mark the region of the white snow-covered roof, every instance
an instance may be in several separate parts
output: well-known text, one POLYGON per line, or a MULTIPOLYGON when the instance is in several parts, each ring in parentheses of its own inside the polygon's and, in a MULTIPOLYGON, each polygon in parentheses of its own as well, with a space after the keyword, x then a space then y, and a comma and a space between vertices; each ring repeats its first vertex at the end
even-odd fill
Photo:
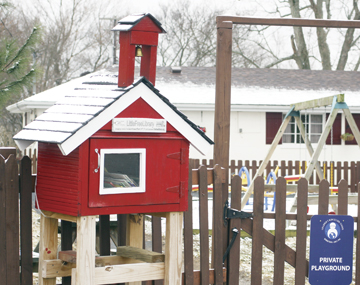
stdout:
POLYGON ((34 142, 38 141, 58 144, 60 149, 65 156, 70 153, 98 130, 138 99, 141 98, 144 100, 176 129, 197 149, 202 153, 206 153, 207 149, 213 142, 194 124, 163 96, 154 87, 147 79, 143 77, 129 87, 123 88, 118 88, 113 77, 103 76, 93 76, 65 93, 64 97, 29 124, 25 128, 13 137, 20 149, 24 149, 34 142))
MULTIPOLYGON (((231 105, 233 111, 288 111, 290 104, 343 93, 346 101, 351 111, 360 113, 360 83, 358 72, 337 71, 283 70, 242 69, 234 68, 232 74, 231 105)), ((166 95, 170 102, 181 110, 215 110, 215 67, 181 67, 181 73, 172 73, 170 67, 157 67, 156 87, 161 93, 166 95)), ((117 65, 76 79, 30 97, 7 107, 11 113, 22 113, 36 108, 47 109, 65 96, 66 92, 94 77, 103 78, 117 85, 117 65)), ((110 90, 113 86, 107 86, 110 90)))

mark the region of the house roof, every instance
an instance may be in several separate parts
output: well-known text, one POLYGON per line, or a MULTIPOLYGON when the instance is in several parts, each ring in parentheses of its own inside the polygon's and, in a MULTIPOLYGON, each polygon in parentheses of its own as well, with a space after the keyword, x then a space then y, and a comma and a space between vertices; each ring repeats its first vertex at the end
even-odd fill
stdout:
POLYGON ((36 141, 52 143, 56 143, 64 155, 67 155, 97 131, 104 125, 129 106, 139 98, 143 99, 176 129, 197 149, 202 153, 205 153, 207 148, 213 143, 203 132, 161 94, 146 78, 142 77, 127 88, 117 88, 117 76, 101 75, 86 77, 77 87, 67 91, 64 98, 48 109, 16 135, 15 134, 14 139, 20 149, 24 149, 31 144, 36 141))
MULTIPOLYGON (((346 102, 353 112, 360 112, 360 77, 360 73, 353 71, 294 70, 270 69, 254 69, 232 68, 232 81, 231 98, 232 110, 241 111, 249 111, 253 110, 264 111, 287 111, 290 105, 302 101, 344 93, 346 102)), ((157 67, 156 86, 162 93, 166 95, 170 102, 182 111, 191 110, 214 110, 215 102, 215 87, 216 67, 181 67, 181 73, 172 73, 171 67, 157 67)), ((45 109, 52 106, 55 102, 63 98, 66 90, 72 89, 78 84, 87 80, 93 76, 97 75, 117 77, 118 67, 114 66, 73 80, 25 99, 7 107, 11 113, 21 113, 37 108, 45 109)), ((139 73, 138 67, 134 73, 139 73)))
POLYGON ((118 24, 111 30, 114 31, 121 31, 119 32, 125 31, 129 31, 131 30, 146 17, 150 18, 154 23, 161 31, 161 33, 166 33, 166 31, 162 28, 162 24, 151 14, 149 13, 143 13, 139 14, 136 14, 127 16, 124 18, 118 21, 118 24))
MULTIPOLYGON (((270 69, 248 68, 232 68, 231 83, 233 87, 241 87, 268 88, 294 90, 325 90, 337 92, 350 91, 360 91, 360 72, 352 71, 309 70, 287 69, 270 69)), ((176 81, 180 83, 189 83, 211 85, 215 85, 216 73, 216 67, 181 67, 181 73, 177 73, 171 74, 171 67, 157 67, 157 80, 165 82, 176 81)))

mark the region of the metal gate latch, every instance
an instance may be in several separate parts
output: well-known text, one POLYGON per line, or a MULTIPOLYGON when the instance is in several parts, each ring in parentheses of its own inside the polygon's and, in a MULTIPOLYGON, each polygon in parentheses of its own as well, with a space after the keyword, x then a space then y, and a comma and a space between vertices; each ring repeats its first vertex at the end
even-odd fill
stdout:
POLYGON ((226 226, 228 225, 228 221, 229 219, 238 218, 242 219, 249 218, 253 217, 253 214, 251 213, 246 212, 237 210, 235 209, 229 208, 229 202, 227 201, 225 202, 224 211, 224 225, 226 226))
MULTIPOLYGON (((224 208, 224 225, 226 226, 228 225, 228 221, 229 219, 238 218, 242 219, 251 218, 253 217, 253 214, 248 212, 240 211, 235 209, 229 208, 229 204, 228 200, 226 200, 224 208)), ((234 243, 236 238, 239 233, 239 231, 236 227, 232 229, 233 236, 227 248, 223 257, 223 263, 224 263, 234 243)))

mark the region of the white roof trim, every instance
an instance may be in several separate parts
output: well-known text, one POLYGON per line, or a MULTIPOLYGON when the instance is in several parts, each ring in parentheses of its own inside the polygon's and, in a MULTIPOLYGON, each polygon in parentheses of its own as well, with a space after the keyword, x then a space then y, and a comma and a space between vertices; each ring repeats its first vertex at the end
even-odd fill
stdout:
MULTIPOLYGON (((211 145, 197 132, 190 126, 186 123, 184 121, 176 112, 166 104, 157 96, 152 92, 144 92, 141 97, 156 111, 164 118, 177 130, 189 141, 194 148, 198 150, 201 154, 205 155, 210 147, 211 145)), ((144 88, 146 86, 143 84, 144 88)))
POLYGON ((163 117, 188 140, 200 153, 205 154, 211 145, 173 110, 164 102, 151 90, 143 83, 141 83, 123 95, 117 100, 87 124, 76 132, 64 142, 59 144, 58 145, 63 155, 67 155, 71 152, 118 114, 120 113, 138 99, 142 98, 163 117))

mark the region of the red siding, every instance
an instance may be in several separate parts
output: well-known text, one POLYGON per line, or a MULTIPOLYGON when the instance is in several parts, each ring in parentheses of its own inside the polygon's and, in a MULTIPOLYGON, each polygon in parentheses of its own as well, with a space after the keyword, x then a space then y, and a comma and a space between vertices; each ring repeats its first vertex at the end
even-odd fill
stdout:
POLYGON ((80 169, 79 148, 75 149, 72 153, 67 156, 63 156, 56 144, 39 143, 38 160, 38 167, 36 191, 37 197, 39 201, 39 207, 41 210, 45 210, 72 215, 78 215, 79 193, 80 186, 81 186, 79 173, 80 169))
MULTIPOLYGON (((137 100, 132 104, 115 117, 117 118, 144 118, 163 119, 163 117, 158 113, 141 98, 137 100)), ((101 131, 111 131, 112 127, 112 120, 111 120, 101 128, 101 131)), ((175 128, 167 122, 167 132, 177 132, 175 128)))
POLYGON ((140 31, 153 32, 162 33, 161 29, 148 17, 144 17, 140 22, 133 27, 131 31, 140 31))
POLYGON ((170 141, 162 138, 154 139, 127 139, 123 138, 122 140, 110 139, 91 139, 90 146, 89 193, 89 206, 94 209, 89 209, 89 212, 95 212, 104 211, 99 207, 114 207, 113 211, 109 209, 103 209, 115 213, 127 213, 125 209, 133 207, 132 212, 136 209, 136 212, 149 212, 154 206, 157 212, 163 212, 174 207, 178 209, 187 210, 187 203, 186 199, 188 175, 188 156, 189 146, 186 140, 174 140, 170 141), (97 166, 98 160, 95 148, 99 149, 122 148, 146 148, 146 193, 140 193, 112 194, 104 195, 99 195, 99 176, 100 172, 95 173, 94 170, 97 166), (179 153, 181 149, 184 151, 183 156, 185 158, 183 162, 177 159, 168 158, 169 154, 179 153), (179 186, 182 182, 183 190, 183 194, 165 190, 166 189, 179 186))
MULTIPOLYGON (((271 113, 267 112, 266 115, 266 144, 271 144, 277 133, 282 123, 282 113, 278 112, 271 113)), ((279 144, 283 143, 282 142, 282 140, 280 140, 279 144)))

